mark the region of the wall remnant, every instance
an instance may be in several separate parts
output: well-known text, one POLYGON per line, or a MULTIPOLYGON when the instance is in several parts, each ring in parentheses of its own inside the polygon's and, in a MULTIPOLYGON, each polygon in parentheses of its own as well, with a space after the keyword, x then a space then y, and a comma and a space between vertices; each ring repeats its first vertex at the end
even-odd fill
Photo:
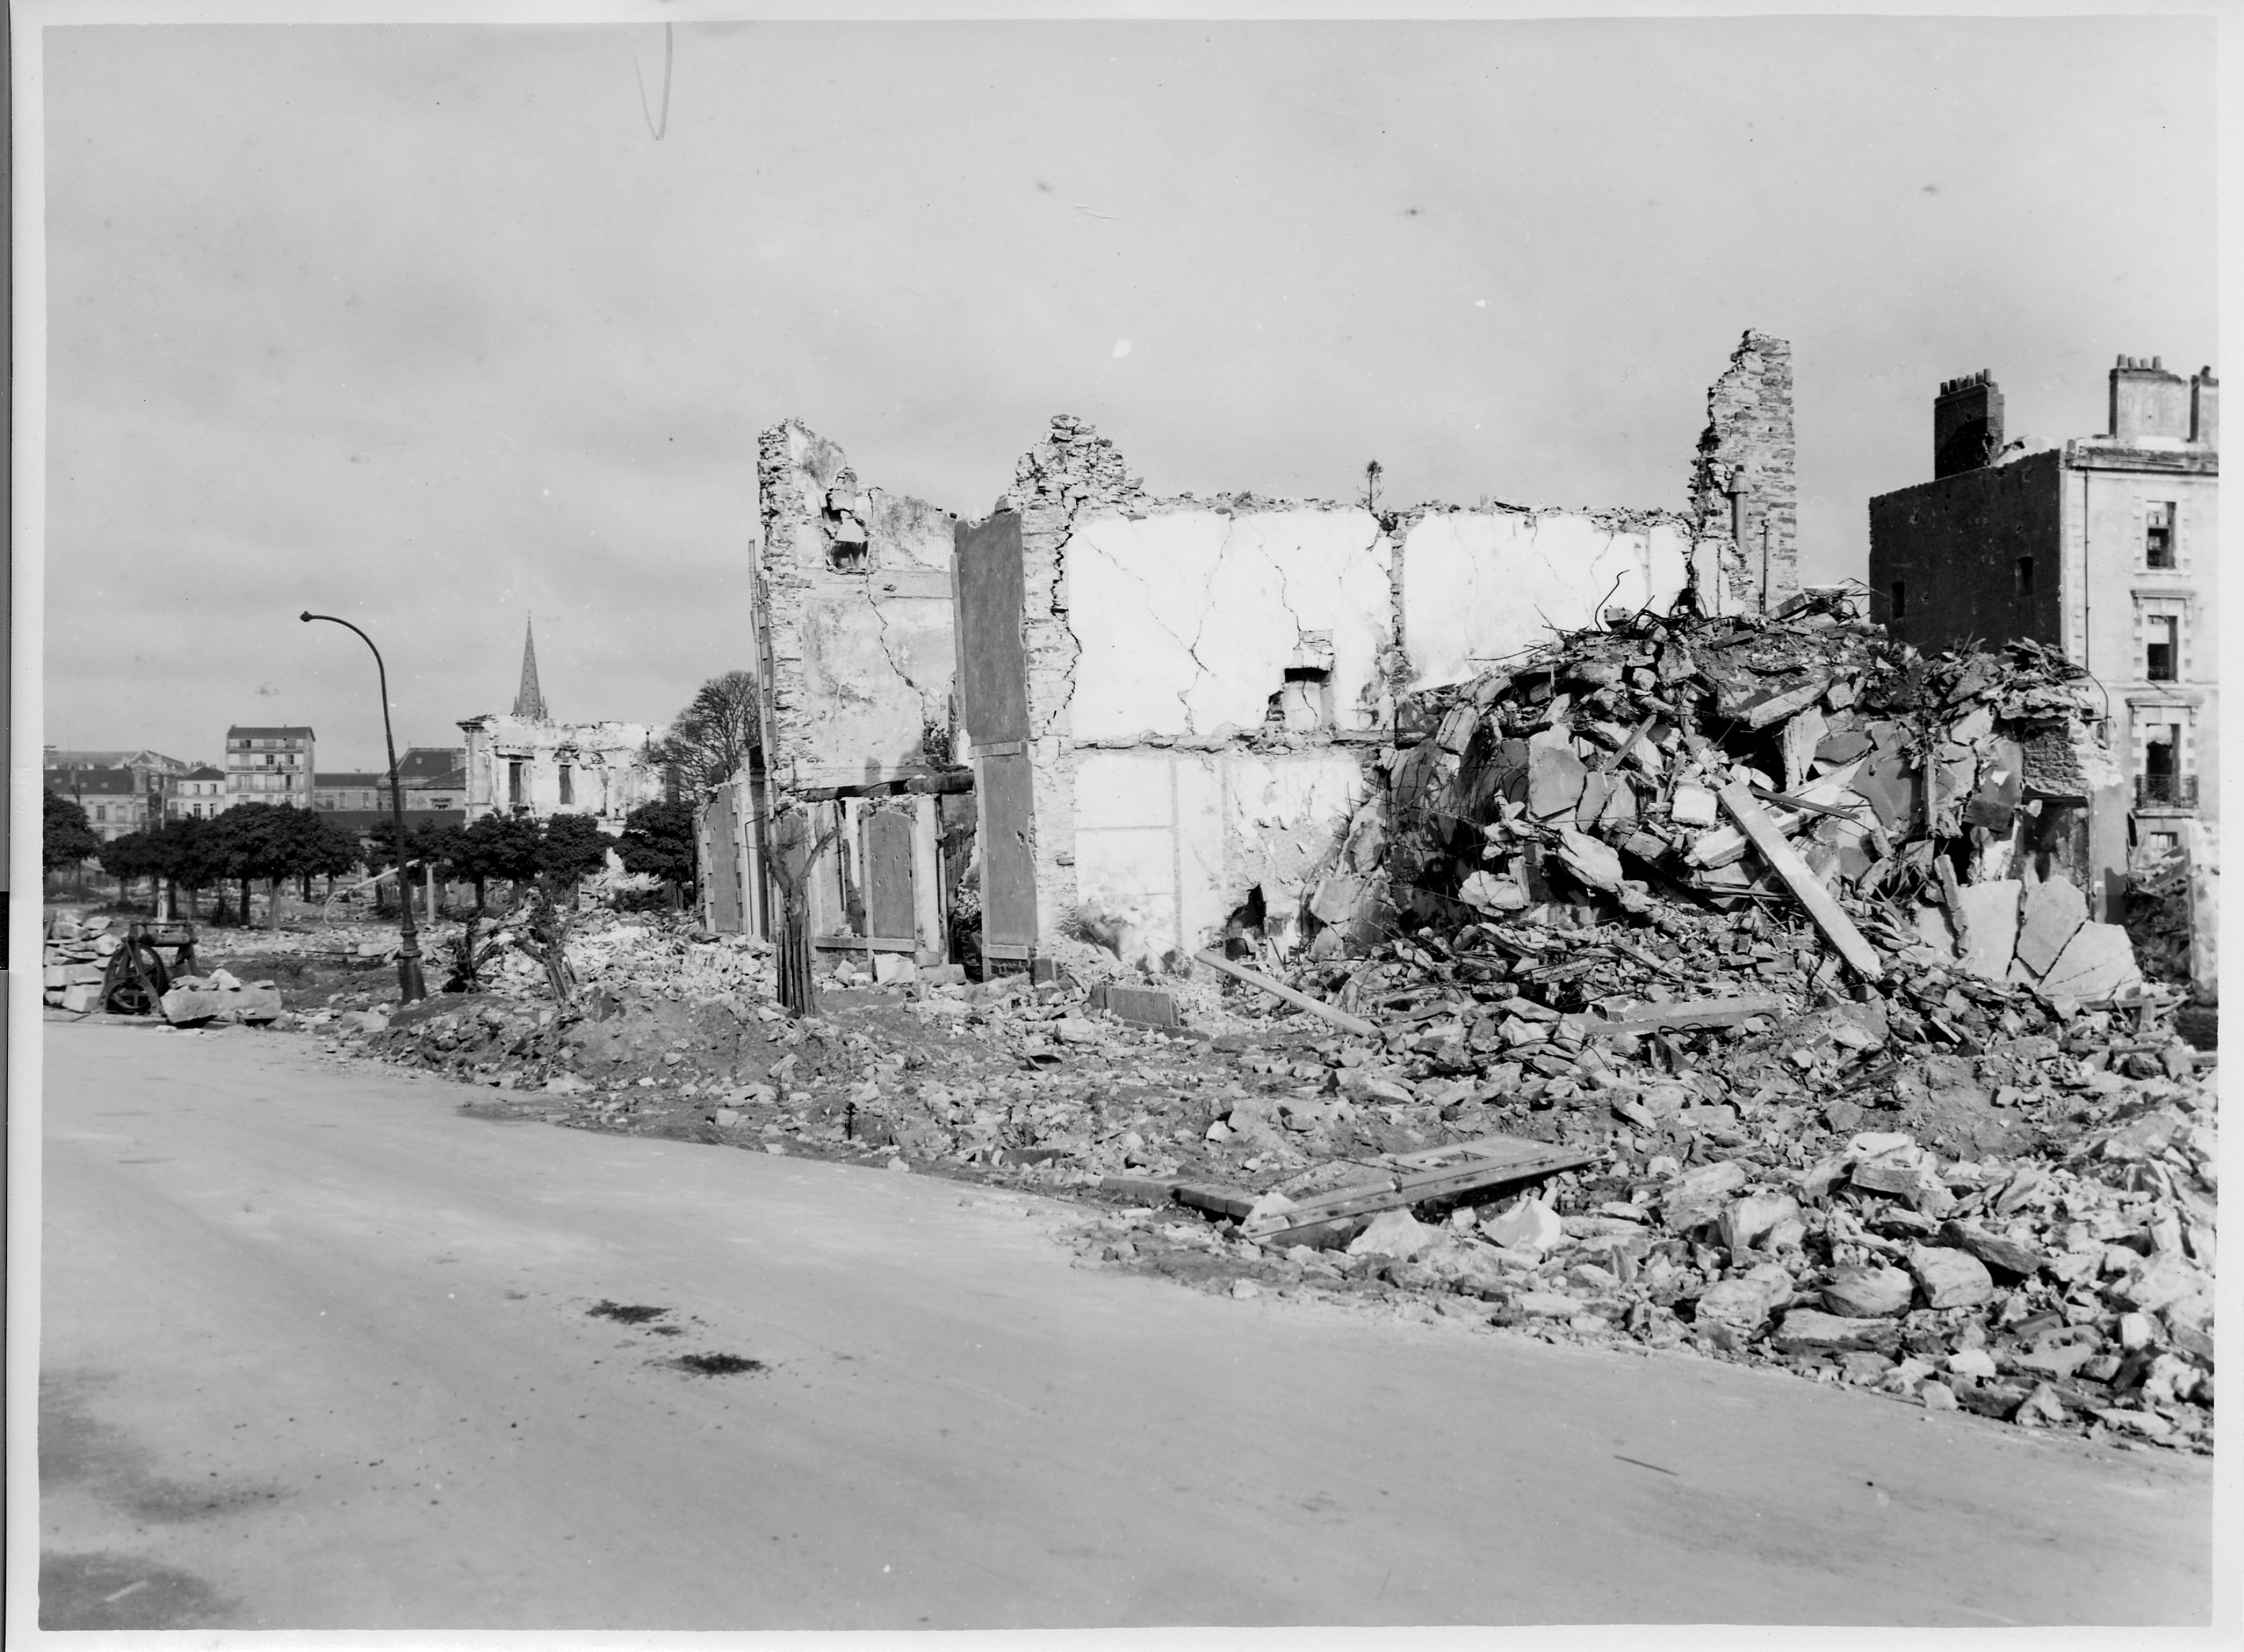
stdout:
POLYGON ((761 433, 758 467, 762 533, 754 569, 759 644, 769 644, 761 672, 772 716, 767 764, 784 788, 819 788, 875 784, 929 773, 948 759, 951 679, 955 666, 950 568, 952 515, 924 502, 860 483, 841 448, 790 420, 761 433))
POLYGON ((1770 610, 1798 592, 1795 461, 1790 345, 1787 341, 1748 329, 1732 357, 1728 368, 1708 391, 1708 425, 1700 438, 1692 484, 1693 517, 1697 537, 1726 541, 1734 552, 1734 592, 1742 608, 1770 610))
MULTIPOLYGON (((1364 503, 1237 495, 1153 496, 1132 475, 1112 442, 1064 415, 1023 458, 994 515, 956 531, 962 583, 1004 608, 962 621, 959 678, 982 796, 985 916, 998 907, 1026 926, 992 956, 1018 956, 1069 936, 1098 938, 1132 964, 1173 967, 1220 934, 1288 950, 1319 932, 1360 937, 1383 921, 1383 880, 1375 875, 1386 831, 1374 767, 1392 738, 1399 697, 1460 680, 1614 612, 1730 614, 1761 598, 1762 566, 1740 558, 1731 520, 1659 510, 1553 510, 1502 504, 1379 511, 1364 503), (1005 738, 1004 694, 982 665, 1017 627, 1024 738, 1005 738), (1011 555, 1020 565, 1017 623, 989 570, 988 559, 1011 555), (1010 787, 1024 763, 1025 795, 993 796, 993 777, 1010 787)), ((1769 583, 1794 583, 1788 350, 1782 341, 1752 334, 1709 398, 1714 423, 1702 446, 1701 486, 1739 489, 1771 539, 1769 583)))

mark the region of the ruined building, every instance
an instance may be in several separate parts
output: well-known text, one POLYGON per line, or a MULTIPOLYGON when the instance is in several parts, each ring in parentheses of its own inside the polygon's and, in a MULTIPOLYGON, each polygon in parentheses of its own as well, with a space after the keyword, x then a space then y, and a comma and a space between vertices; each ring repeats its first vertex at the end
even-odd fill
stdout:
POLYGON ((539 683, 532 636, 527 624, 517 696, 509 714, 487 713, 459 723, 466 739, 463 774, 467 822, 497 812, 544 819, 563 813, 591 815, 610 832, 620 832, 631 809, 664 797, 665 777, 646 761, 646 747, 661 732, 655 725, 615 721, 564 723, 551 719, 539 683))
POLYGON ((939 963, 949 956, 947 899, 965 868, 970 831, 964 772, 951 760, 953 650, 950 514, 916 499, 861 483, 842 448, 792 421, 763 432, 758 452, 760 530, 753 573, 752 622, 764 723, 760 759, 708 799, 700 821, 705 920, 713 927, 769 934, 775 906, 767 873, 769 814, 774 805, 801 804, 821 849, 808 871, 808 914, 814 948, 862 953, 880 960, 939 963))
POLYGON ((1106 441, 1065 417, 1024 459, 997 512, 957 530, 961 714, 977 781, 984 954, 1005 958, 1071 933, 1098 938, 1129 961, 1155 963, 1192 952, 1241 912, 1284 946, 1297 938, 1304 918, 1345 927, 1381 850, 1376 841, 1345 843, 1339 874, 1321 876, 1365 792, 1369 764, 1391 739, 1397 698, 1432 684, 1463 680, 1612 610, 1666 611, 1683 597, 1707 614, 1754 609, 1796 590, 1788 347, 1748 333, 1710 399, 1690 512, 1431 505, 1382 512, 1370 502, 1148 496, 1106 441))
MULTIPOLYGON (((762 524, 753 617, 767 701, 765 766, 720 789, 703 813, 709 922, 765 933, 773 907, 754 826, 790 799, 814 809, 825 848, 811 873, 818 946, 943 959, 955 913, 970 912, 983 958, 998 966, 1025 961, 1065 936, 1098 938, 1132 961, 1159 962, 1202 947, 1242 909, 1276 936, 1295 934, 1312 900, 1320 923, 1342 923, 1349 879, 1320 874, 1365 794, 1367 767, 1391 739, 1398 696, 1473 675, 1611 610, 1752 612, 1797 590, 1789 346, 1749 332, 1711 393, 1686 511, 1430 504, 1394 511, 1364 502, 1150 495, 1108 442, 1071 417, 1057 417, 990 516, 971 523, 861 484, 839 448, 792 422, 765 433, 759 451, 762 524)), ((1379 846, 1348 844, 1347 861, 1370 867, 1379 846)))
POLYGON ((2209 367, 2185 381, 2154 358, 2121 357, 2110 373, 2107 432, 2033 452, 2005 438, 2001 390, 1986 372, 1944 382, 1934 406, 1935 478, 1870 501, 1872 613, 1902 639, 1928 650, 2030 637, 2056 646, 2099 683, 2110 706, 2105 735, 2121 760, 2142 846, 2173 847, 2191 819, 2217 817, 2218 700, 2217 588, 2218 382, 2209 367))

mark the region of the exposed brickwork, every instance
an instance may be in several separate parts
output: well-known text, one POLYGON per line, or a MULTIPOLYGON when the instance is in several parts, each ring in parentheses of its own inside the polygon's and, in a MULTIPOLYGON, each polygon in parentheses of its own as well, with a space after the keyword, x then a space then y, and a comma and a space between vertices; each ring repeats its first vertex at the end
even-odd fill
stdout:
POLYGON ((1735 596, 1746 609, 1774 604, 1798 590, 1795 461, 1789 343, 1767 334, 1747 331, 1727 370, 1708 392, 1708 424, 1700 439, 1691 490, 1695 536, 1729 546, 1725 560, 1735 596), (1732 493, 1740 494, 1744 543, 1734 529, 1732 493))
POLYGON ((1012 488, 998 507, 1021 512, 1024 565, 1024 627, 1031 761, 1037 799, 1033 831, 1039 927, 1047 940, 1054 939, 1078 902, 1072 825, 1075 809, 1071 700, 1078 645, 1068 623, 1066 549, 1078 513, 1122 507, 1142 499, 1142 489, 1112 443, 1072 415, 1054 415, 1048 436, 1018 460, 1012 488))
POLYGON ((2021 636, 2061 644, 2063 622, 2060 453, 2052 449, 1993 467, 1977 467, 1870 500, 1870 616, 1903 640, 1924 650, 1997 645, 2021 636))

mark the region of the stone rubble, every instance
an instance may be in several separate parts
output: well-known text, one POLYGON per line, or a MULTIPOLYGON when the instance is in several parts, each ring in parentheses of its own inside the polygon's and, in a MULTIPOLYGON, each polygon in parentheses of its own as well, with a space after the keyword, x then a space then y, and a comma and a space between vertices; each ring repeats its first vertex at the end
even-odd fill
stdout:
POLYGON ((1383 920, 1348 956, 1317 938, 1291 971, 1291 984, 1377 1025, 1360 1037, 1208 970, 1152 980, 1088 946, 1065 948, 1048 978, 965 982, 954 967, 879 985, 855 958, 829 970, 818 1015, 791 1022, 777 1008, 769 947, 662 914, 585 912, 569 941, 579 998, 563 1008, 531 960, 507 951, 487 991, 395 1003, 392 934, 368 925, 294 938, 212 931, 212 949, 279 978, 294 1007, 281 1019, 338 1058, 370 1057, 511 1094, 495 1105, 565 1125, 846 1159, 1067 1193, 1103 1207, 1075 1232, 1081 1264, 1152 1271, 1231 1298, 1314 1295, 1458 1325, 1766 1364, 1904 1400, 2122 1442, 2210 1451, 2218 1157, 2210 1065, 2173 1031, 2178 997, 2107 970, 2115 994, 2053 990, 2089 921, 2021 853, 2011 747, 2042 740, 2077 764, 2076 684, 2044 656, 1913 662, 1812 605, 1768 626, 1688 630, 1697 711, 1667 642, 1626 630, 1576 639, 1551 664, 1457 690, 1390 762, 1390 809, 1350 834, 1385 839, 1347 874, 1386 892, 1383 920), (1329 1248, 1263 1243, 1171 1202, 1180 1180, 1239 1189, 1261 1210, 1365 1180, 1374 1160, 1502 1132, 1591 1153, 1585 1169, 1345 1224, 1329 1248), (1795 810, 1803 857, 1878 957, 1875 981, 1853 969, 1743 839, 1729 857, 1720 796, 1739 777, 1771 792, 1867 802, 1856 822, 1795 810), (1910 745, 1880 745, 1926 704, 1947 719, 1931 746, 1944 779, 1928 813, 1910 788, 1910 745))

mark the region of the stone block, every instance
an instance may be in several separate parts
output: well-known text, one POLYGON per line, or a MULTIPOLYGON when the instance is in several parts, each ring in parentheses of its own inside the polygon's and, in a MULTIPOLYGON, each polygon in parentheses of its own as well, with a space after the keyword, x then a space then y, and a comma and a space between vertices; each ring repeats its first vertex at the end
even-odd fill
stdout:
POLYGON ((1673 1231, 1684 1233, 1717 1220, 1729 1201, 1728 1196, 1743 1187, 1747 1178, 1744 1166, 1733 1159, 1694 1168, 1680 1176, 1664 1193, 1661 1207, 1663 1223, 1673 1231))
POLYGON ((2083 1001, 2096 1001, 2131 993, 2141 988, 2142 981, 2126 929, 2117 924, 2084 923, 2074 934, 2038 983, 2043 995, 2083 1001))
POLYGON ((1899 1346, 1902 1328, 1889 1319, 1876 1318, 1852 1318, 1806 1308, 1795 1308, 1786 1314, 1772 1340, 1781 1352, 1863 1352, 1891 1355, 1899 1346))
POLYGON ((90 1014, 99 1008, 99 994, 98 987, 73 983, 64 989, 60 1001, 60 1008, 73 1014, 90 1014))
POLYGON ((1182 1021, 1174 996, 1166 990, 1115 983, 1102 983, 1092 989, 1090 1001, 1094 1008, 1102 1008, 1123 1021, 1155 1028, 1166 1028, 1181 1026, 1182 1021))
POLYGON ((1901 1314, 1908 1309, 1914 1295, 1914 1285, 1909 1275, 1900 1269, 1882 1265, 1838 1267, 1823 1287, 1822 1298, 1831 1313, 1855 1322, 1901 1314))
POLYGON ((1974 1257, 1957 1250, 1915 1246, 1909 1255, 1909 1269, 1923 1293, 1926 1305, 1936 1310, 1972 1306, 1991 1300, 1994 1285, 1986 1267, 1974 1257))
POLYGON ((2018 880, 2005 879, 1969 886, 1958 890, 1957 903, 1963 923, 1961 961, 1965 968, 1986 980, 1998 981, 2006 978, 2017 943, 2022 884, 2018 880))
POLYGON ((1544 820, 1571 818, 1583 793, 1588 772, 1585 765, 1562 737, 1539 736, 1530 741, 1528 776, 1528 809, 1534 818, 1544 820))
POLYGON ((2088 917, 2086 900, 2080 890, 2071 882, 2060 878, 2035 882, 2025 887, 2020 914, 2015 954, 2016 961, 2038 978, 2045 975, 2088 917))

